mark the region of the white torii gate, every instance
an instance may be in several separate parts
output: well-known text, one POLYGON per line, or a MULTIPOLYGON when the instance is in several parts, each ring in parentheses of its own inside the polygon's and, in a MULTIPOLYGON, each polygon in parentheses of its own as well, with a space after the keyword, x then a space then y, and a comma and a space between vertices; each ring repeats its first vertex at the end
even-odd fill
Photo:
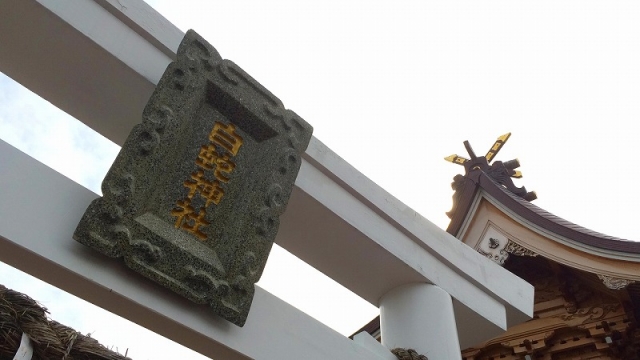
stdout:
MULTIPOLYGON (((533 310, 533 287, 485 258, 410 209, 365 177, 313 137, 304 157, 287 212, 283 215, 276 243, 381 309, 383 347, 365 334, 348 339, 258 287, 246 325, 242 329, 226 321, 130 271, 123 265, 75 242, 71 236, 87 205, 98 196, 0 140, 0 188, 12 190, 0 192, 0 260, 214 359, 334 359, 396 359, 387 348, 410 347, 434 360, 460 358, 459 350, 494 336, 507 328, 531 317, 533 310)), ((4 73, 121 146, 133 125, 140 121, 143 108, 168 63, 173 60, 183 33, 141 0, 8 0, 0 2, 0 70, 4 73)))

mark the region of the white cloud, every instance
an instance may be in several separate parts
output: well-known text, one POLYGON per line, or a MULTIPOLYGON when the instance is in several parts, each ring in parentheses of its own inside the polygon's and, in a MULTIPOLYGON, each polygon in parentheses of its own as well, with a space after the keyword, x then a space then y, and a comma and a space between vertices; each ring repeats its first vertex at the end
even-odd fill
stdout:
POLYGON ((119 151, 119 147, 52 105, 0 73, 0 138, 78 183, 98 193, 101 181, 119 151))

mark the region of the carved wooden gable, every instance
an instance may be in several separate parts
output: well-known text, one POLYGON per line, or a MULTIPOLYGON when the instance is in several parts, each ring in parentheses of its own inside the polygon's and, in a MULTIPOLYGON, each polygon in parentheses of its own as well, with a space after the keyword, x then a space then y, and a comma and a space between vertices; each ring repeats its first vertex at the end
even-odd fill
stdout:
POLYGON ((601 234, 562 219, 531 203, 536 198, 535 194, 515 185, 512 179, 519 179, 523 175, 516 170, 520 165, 517 160, 504 162, 494 161, 496 155, 511 135, 506 133, 498 139, 485 156, 476 156, 468 141, 465 146, 470 158, 452 155, 444 159, 464 166, 465 175, 456 175, 451 187, 455 190, 452 209, 447 214, 451 219, 447 231, 483 255, 533 284, 535 288, 535 319, 510 329, 502 336, 462 352, 465 359, 640 359, 640 333, 636 329, 640 316, 640 243, 601 234))
POLYGON ((526 323, 511 328, 501 336, 476 347, 464 350, 462 354, 465 360, 515 359, 640 359, 640 331, 636 330, 631 300, 626 291, 608 289, 594 275, 570 269, 539 257, 511 256, 504 266, 535 286, 534 318, 526 323))

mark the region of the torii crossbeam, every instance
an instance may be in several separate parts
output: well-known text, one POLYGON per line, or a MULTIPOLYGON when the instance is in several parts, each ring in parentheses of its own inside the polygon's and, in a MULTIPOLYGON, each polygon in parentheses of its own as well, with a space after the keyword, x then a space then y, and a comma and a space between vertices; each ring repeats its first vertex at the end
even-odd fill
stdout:
MULTIPOLYGON (((304 157, 287 212, 283 216, 276 243, 378 307, 387 294, 398 294, 407 284, 421 284, 445 293, 442 301, 452 303, 446 322, 457 334, 423 333, 426 342, 454 344, 441 347, 450 353, 486 339, 532 316, 533 287, 491 262, 411 210, 372 182, 313 137, 304 157)), ((0 260, 215 359, 287 359, 293 354, 305 354, 305 359, 390 359, 390 352, 362 338, 355 343, 259 288, 245 327, 236 327, 154 285, 132 276, 122 265, 93 253, 71 239, 72 232, 86 206, 97 196, 2 142, 0 146, 0 185, 13 190, 0 192, 0 260), (285 329, 292 325, 304 330, 294 333, 285 329)), ((115 0, 28 0, 0 3, 0 70, 119 145, 140 117, 140 113, 165 67, 174 57, 183 33, 141 0, 129 0, 124 8, 115 0), (50 33, 55 33, 57 41, 46 41, 50 33)), ((431 305, 418 301, 413 313, 431 305)), ((439 348, 428 358, 437 360, 439 348)))

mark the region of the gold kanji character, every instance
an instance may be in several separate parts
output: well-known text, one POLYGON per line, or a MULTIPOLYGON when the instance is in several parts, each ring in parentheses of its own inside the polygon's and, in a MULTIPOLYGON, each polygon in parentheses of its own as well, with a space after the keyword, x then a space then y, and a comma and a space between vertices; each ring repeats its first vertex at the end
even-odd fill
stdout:
POLYGON ((176 207, 181 208, 180 210, 174 208, 171 212, 172 216, 178 217, 175 223, 175 228, 179 228, 183 221, 185 217, 189 214, 194 212, 193 208, 190 204, 190 200, 180 200, 176 202, 176 207))
POLYGON ((172 209, 171 214, 177 218, 175 225, 176 228, 181 228, 196 236, 201 240, 206 240, 206 234, 201 231, 199 228, 210 224, 205 220, 206 212, 205 208, 200 208, 199 214, 195 214, 195 210, 191 205, 189 200, 179 200, 176 204, 177 209, 172 209))
POLYGON ((228 182, 229 178, 228 175, 235 169, 235 163, 231 160, 227 154, 220 155, 217 151, 215 145, 210 143, 201 147, 200 152, 196 161, 196 164, 200 167, 207 170, 211 170, 215 168, 214 174, 216 178, 224 182, 228 182))
POLYGON ((238 152, 243 142, 242 137, 235 132, 235 127, 232 123, 227 125, 219 122, 215 122, 213 129, 209 135, 209 139, 214 143, 219 145, 228 151, 235 156, 238 152))
POLYGON ((191 199, 199 189, 200 194, 206 201, 205 206, 208 206, 212 202, 217 205, 221 200, 224 194, 224 192, 218 180, 212 181, 207 180, 204 176, 204 170, 199 170, 191 174, 191 179, 194 181, 187 180, 183 183, 185 187, 189 188, 188 198, 191 199))

